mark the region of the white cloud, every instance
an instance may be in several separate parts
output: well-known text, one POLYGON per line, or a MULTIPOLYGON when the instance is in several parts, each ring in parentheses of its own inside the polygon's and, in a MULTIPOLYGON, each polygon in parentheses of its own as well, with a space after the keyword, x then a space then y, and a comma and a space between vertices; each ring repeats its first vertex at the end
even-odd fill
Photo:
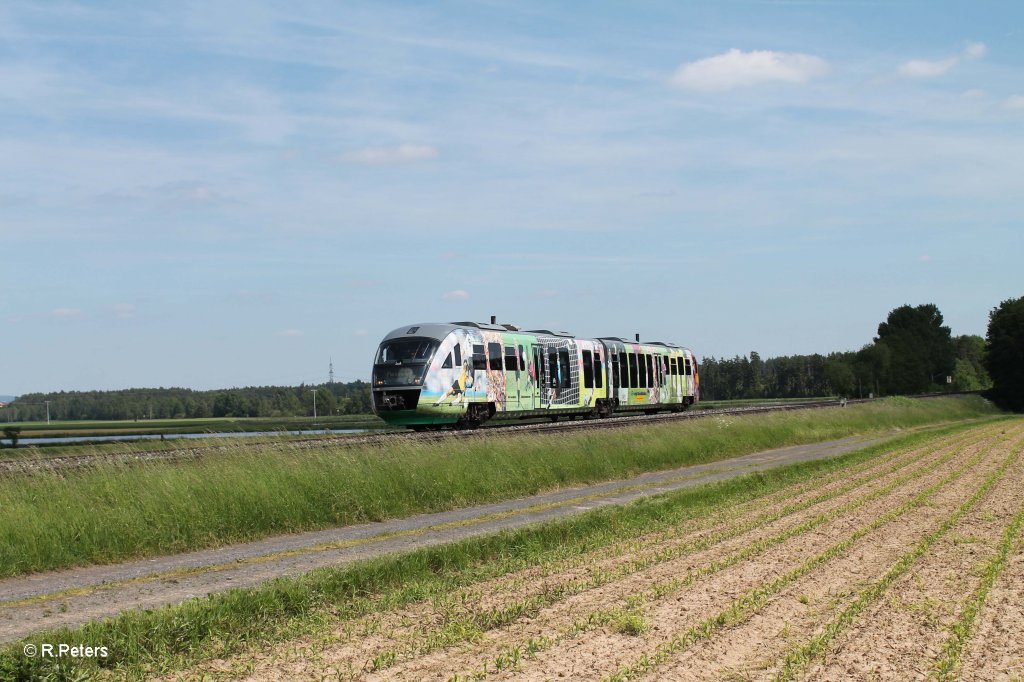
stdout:
POLYGON ((918 259, 922 262, 929 262, 933 259, 932 258, 931 256, 926 254, 927 255, 921 255, 918 259))
POLYGON ((1004 102, 1004 106, 1009 109, 1020 110, 1024 110, 1024 95, 1013 95, 1004 102))
POLYGON ((300 337, 304 334, 301 330, 293 329, 288 329, 278 333, 278 336, 291 337, 300 337))
POLYGON ((793 83, 803 83, 828 73, 830 68, 824 59, 810 54, 767 51, 757 51, 745 52, 732 48, 726 53, 681 65, 671 79, 673 85, 680 88, 707 91, 720 91, 767 82, 777 81, 793 83))
POLYGON ((350 162, 374 165, 381 165, 402 163, 427 160, 432 159, 438 156, 438 150, 434 147, 429 145, 403 144, 393 147, 371 147, 350 151, 340 156, 342 160, 350 162))
POLYGON ((364 337, 368 335, 368 330, 362 328, 361 328, 354 330, 353 335, 359 337, 364 337))
POLYGON ((962 54, 939 60, 912 60, 905 62, 897 68, 900 75, 913 78, 927 78, 943 75, 958 65, 962 59, 980 59, 986 54, 987 48, 984 43, 976 42, 967 45, 962 54))
POLYGON ((970 89, 964 92, 960 95, 966 99, 980 99, 986 96, 986 91, 982 89, 970 89))
POLYGON ((911 60, 900 65, 898 70, 900 75, 913 78, 925 78, 938 76, 946 73, 959 63, 959 57, 953 57, 943 60, 934 61, 922 60, 911 60))
POLYGON ((57 308, 51 311, 50 315, 55 318, 73 318, 80 317, 82 313, 81 309, 75 308, 65 308, 57 308))
POLYGON ((987 46, 983 43, 978 42, 976 43, 969 43, 964 52, 964 57, 972 59, 978 59, 984 57, 987 51, 987 46))
POLYGON ((470 294, 464 290, 454 290, 445 293, 441 296, 442 300, 467 300, 470 298, 470 294))

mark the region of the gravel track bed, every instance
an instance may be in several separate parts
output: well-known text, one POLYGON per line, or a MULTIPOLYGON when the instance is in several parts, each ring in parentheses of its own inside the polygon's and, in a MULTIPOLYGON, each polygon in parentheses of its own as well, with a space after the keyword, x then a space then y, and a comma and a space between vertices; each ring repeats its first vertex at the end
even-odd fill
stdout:
MULTIPOLYGON (((655 629, 643 637, 628 637, 598 630, 583 637, 563 636, 577 618, 594 612, 624 606, 626 597, 724 558, 761 538, 792 528, 821 513, 825 504, 812 507, 701 551, 663 562, 618 580, 564 599, 508 626, 481 634, 475 643, 402 660, 383 671, 378 677, 401 679, 448 679, 453 671, 471 672, 480 669, 480 663, 519 643, 547 636, 562 640, 519 666, 526 679, 556 678, 560 674, 579 679, 614 671, 618 665, 656 645, 658 635, 711 614, 744 591, 799 563, 857 527, 900 505, 905 499, 942 479, 951 464, 927 473, 837 519, 785 541, 755 558, 742 561, 648 606, 648 615, 655 629), (596 659, 605 665, 600 669, 580 670, 579 665, 596 659)), ((359 674, 376 652, 397 651, 411 632, 413 642, 444 621, 430 619, 430 607, 421 603, 399 614, 386 614, 379 633, 361 638, 358 627, 333 635, 349 641, 331 644, 330 637, 279 647, 268 658, 246 661, 240 668, 256 667, 257 672, 246 679, 319 679, 319 675, 340 671, 359 674)), ((907 474, 901 468, 862 488, 845 492, 830 502, 833 509, 883 486, 885 481, 907 474)), ((907 469, 941 458, 955 440, 951 438, 944 448, 926 452, 927 447, 898 457, 907 469)), ((240 673, 239 666, 224 661, 204 666, 203 670, 240 673)), ((963 464, 971 454, 985 447, 980 440, 957 455, 954 461, 963 464)), ((972 482, 987 470, 984 466, 965 472, 964 479, 972 482)), ((974 429, 967 438, 979 439, 994 429, 974 429)), ((891 464, 878 462, 863 471, 885 471, 891 464)), ((841 476, 821 485, 842 487, 841 476)), ((822 489, 806 488, 802 494, 811 498, 822 489)), ((957 490, 968 483, 956 483, 951 485, 957 490)), ((913 512, 924 515, 931 507, 913 512)), ((750 514, 766 512, 755 507, 750 514)), ((495 588, 501 581, 491 581, 495 588)))

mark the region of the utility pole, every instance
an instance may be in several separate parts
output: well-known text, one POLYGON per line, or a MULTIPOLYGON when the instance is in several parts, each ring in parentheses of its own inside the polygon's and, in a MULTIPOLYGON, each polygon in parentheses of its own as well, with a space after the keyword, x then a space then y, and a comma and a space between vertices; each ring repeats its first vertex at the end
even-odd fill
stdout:
POLYGON ((314 420, 315 420, 317 416, 316 403, 316 397, 317 389, 311 389, 313 394, 313 400, 314 420))
POLYGON ((335 379, 334 379, 333 360, 331 357, 329 365, 329 383, 334 385, 335 379))
POLYGON ((50 402, 49 400, 45 400, 47 417, 47 423, 49 426, 50 422, 50 413, 49 408, 50 402))

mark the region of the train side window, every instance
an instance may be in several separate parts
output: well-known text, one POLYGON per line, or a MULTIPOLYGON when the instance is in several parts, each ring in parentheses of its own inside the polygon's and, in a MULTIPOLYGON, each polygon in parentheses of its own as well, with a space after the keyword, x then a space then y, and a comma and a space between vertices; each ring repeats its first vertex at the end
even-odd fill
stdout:
POLYGON ((673 357, 669 357, 669 369, 668 373, 671 375, 677 375, 676 366, 676 359, 673 357))
POLYGON ((450 352, 446 357, 442 365, 442 369, 449 369, 453 367, 452 360, 452 355, 450 352))
POLYGON ((621 383, 619 375, 619 370, 620 372, 618 355, 612 352, 609 356, 609 361, 611 370, 610 374, 611 374, 610 378, 611 386, 617 387, 621 387, 621 383))
POLYGON ((603 373, 604 371, 601 356, 599 352, 594 352, 594 375, 595 383, 594 381, 595 388, 599 389, 603 388, 603 373))
POLYGON ((646 388, 651 387, 651 371, 650 356, 647 354, 643 354, 639 356, 641 359, 639 370, 641 374, 641 387, 646 388))
POLYGON ((487 363, 484 344, 473 344, 473 370, 487 370, 487 363))
POLYGON ((558 387, 558 363, 557 350, 552 347, 548 347, 548 366, 549 372, 548 377, 550 387, 558 387))
POLYGON ((461 346, 458 342, 454 347, 454 364, 458 366, 462 366, 461 346))
POLYGON ((629 388, 635 388, 639 387, 638 368, 637 360, 638 356, 633 353, 626 353, 629 361, 629 388))
POLYGON ((494 370, 502 370, 502 347, 500 343, 487 343, 489 369, 494 370))
POLYGON ((590 350, 582 350, 583 371, 584 375, 583 384, 584 388, 594 388, 594 373, 592 353, 590 350))
POLYGON ((522 372, 526 370, 526 363, 524 349, 523 345, 518 345, 519 368, 522 372))
POLYGON ((558 350, 558 357, 560 373, 560 387, 567 388, 571 386, 571 374, 568 349, 564 348, 558 350))
POLYGON ((514 346, 505 346, 505 368, 509 371, 516 371, 518 368, 518 359, 516 355, 516 351, 514 346))
POLYGON ((685 360, 685 373, 687 376, 691 376, 692 374, 691 360, 687 357, 685 360))

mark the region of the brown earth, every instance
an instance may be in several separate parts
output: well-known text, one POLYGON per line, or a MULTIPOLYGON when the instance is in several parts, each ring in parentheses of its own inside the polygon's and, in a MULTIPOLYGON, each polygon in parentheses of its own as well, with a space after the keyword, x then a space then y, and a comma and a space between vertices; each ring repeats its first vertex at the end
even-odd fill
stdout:
MULTIPOLYGON (((987 477, 1000 474, 996 484, 838 637, 829 651, 803 671, 812 679, 909 679, 929 671, 948 634, 947 629, 978 582, 977 571, 990 558, 1010 518, 1019 510, 1024 464, 1018 459, 1001 474, 1001 465, 1020 448, 1024 422, 976 428, 939 445, 879 458, 839 474, 663 531, 477 584, 457 594, 342 623, 317 635, 198 666, 171 678, 274 680, 367 679, 440 680, 492 679, 602 679, 657 653, 659 645, 729 609, 737 599, 804 565, 819 554, 859 533, 863 536, 785 585, 731 627, 723 627, 648 670, 646 679, 760 679, 773 677, 783 656, 817 634, 867 587, 887 572, 918 540, 933 532, 979 489, 987 477), (501 626, 488 626, 486 614, 521 610, 501 626), (907 502, 935 487, 921 505, 907 502)), ((977 632, 964 654, 966 679, 988 679, 984 674, 1020 675, 1022 641, 978 644, 985 633, 1008 635, 1021 632, 1024 560, 1019 542, 983 609, 977 632)))

